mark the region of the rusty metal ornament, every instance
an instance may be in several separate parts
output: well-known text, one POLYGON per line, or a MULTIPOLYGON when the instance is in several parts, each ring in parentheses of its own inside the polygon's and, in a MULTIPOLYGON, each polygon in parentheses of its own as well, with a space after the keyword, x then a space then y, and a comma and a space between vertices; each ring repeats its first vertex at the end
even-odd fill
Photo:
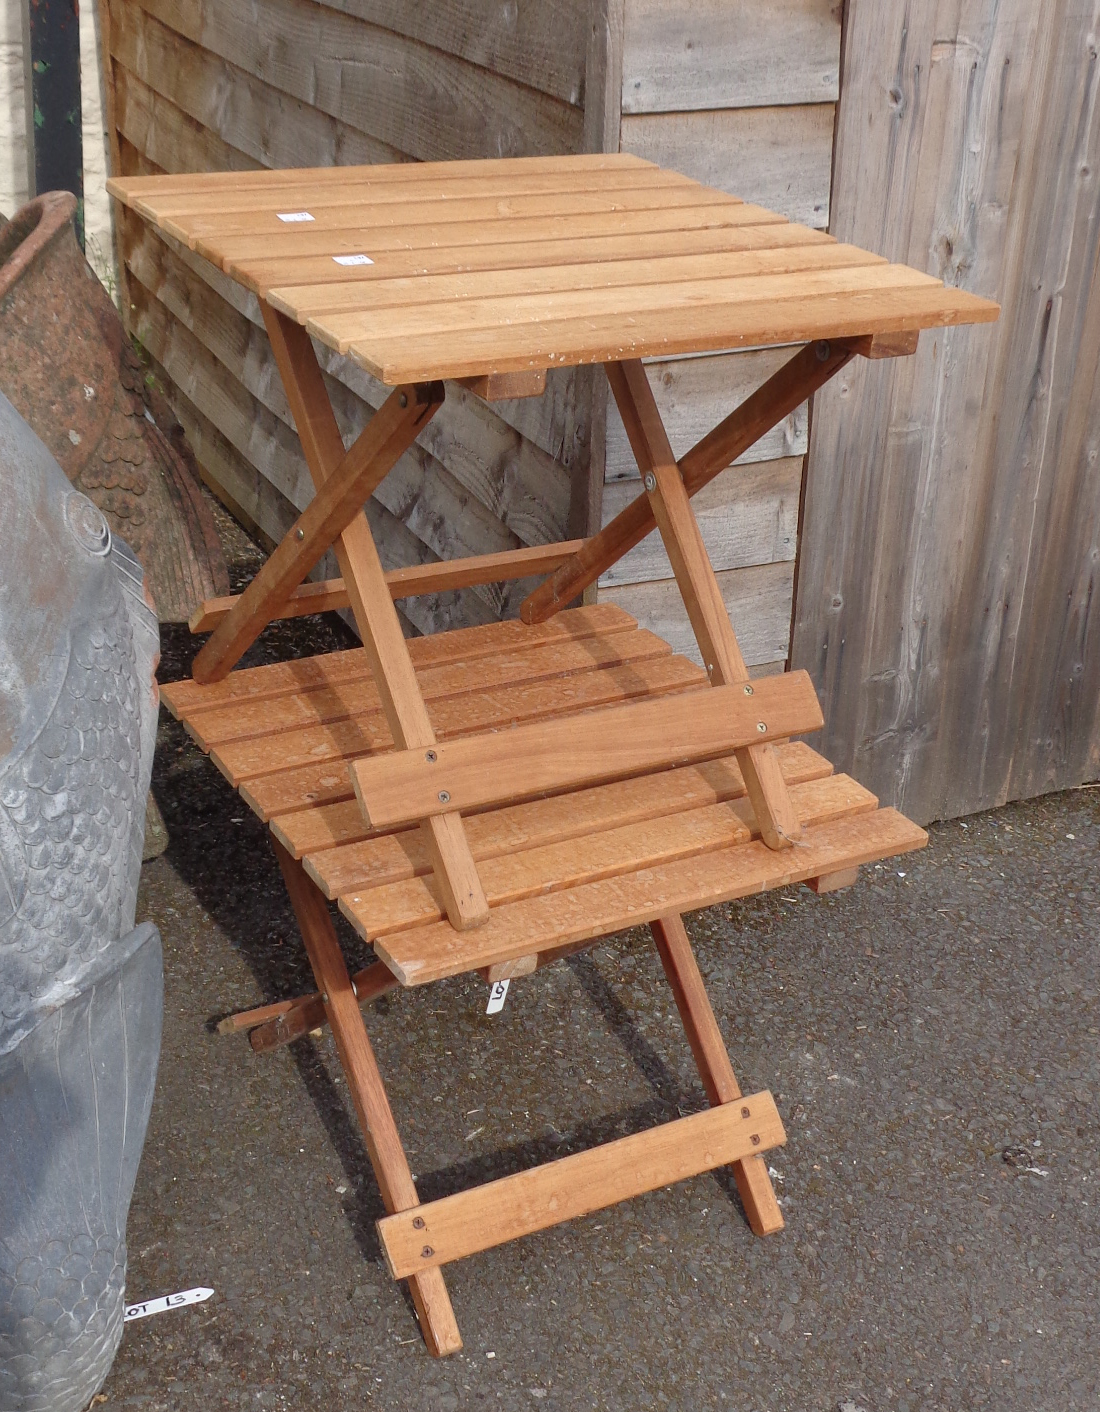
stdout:
POLYGON ((115 308, 77 244, 73 224, 76 199, 68 192, 51 192, 26 203, 0 230, 0 389, 46 445, 69 478, 104 513, 113 533, 127 541, 140 560, 161 621, 184 621, 202 600, 228 591, 228 580, 215 525, 196 483, 173 446, 147 414, 143 391, 144 371, 128 341, 115 308))

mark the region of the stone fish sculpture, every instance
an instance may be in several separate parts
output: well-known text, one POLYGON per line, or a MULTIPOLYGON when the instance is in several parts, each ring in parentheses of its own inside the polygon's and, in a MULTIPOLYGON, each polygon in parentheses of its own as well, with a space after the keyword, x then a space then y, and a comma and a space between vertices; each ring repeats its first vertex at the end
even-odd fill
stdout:
POLYGON ((102 1385, 122 1335, 126 1262, 125 1224, 151 1104, 160 1042, 163 990, 160 936, 152 924, 133 927, 145 815, 156 728, 157 696, 154 675, 159 649, 156 615, 145 595, 140 564, 90 500, 73 489, 46 448, 0 394, 0 794, 0 1408, 5 1412, 79 1412, 102 1385))

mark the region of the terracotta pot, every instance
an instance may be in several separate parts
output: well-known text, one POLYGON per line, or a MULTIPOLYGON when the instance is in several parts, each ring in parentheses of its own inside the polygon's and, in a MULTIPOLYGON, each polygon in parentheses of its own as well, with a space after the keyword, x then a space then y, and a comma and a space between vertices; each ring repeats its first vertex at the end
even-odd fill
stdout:
POLYGON ((0 231, 0 388, 53 454, 72 483, 96 503, 115 532, 128 542, 139 558, 162 621, 184 621, 202 599, 229 591, 227 575, 213 518, 183 460, 147 414, 143 391, 144 371, 125 334, 116 309, 78 246, 73 226, 76 199, 68 192, 53 192, 29 201, 0 231))

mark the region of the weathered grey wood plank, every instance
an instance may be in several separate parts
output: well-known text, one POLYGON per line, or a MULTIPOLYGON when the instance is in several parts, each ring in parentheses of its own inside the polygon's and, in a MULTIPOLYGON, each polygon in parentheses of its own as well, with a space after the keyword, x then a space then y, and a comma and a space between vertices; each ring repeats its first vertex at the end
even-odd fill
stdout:
POLYGON ((623 53, 622 110, 624 114, 762 106, 831 103, 838 97, 842 0, 644 0, 626 0, 623 53))
MULTIPOLYGON (((313 106, 305 104, 169 27, 134 0, 113 0, 115 18, 111 28, 112 51, 116 61, 145 85, 227 145, 227 149, 244 153, 254 165, 269 167, 320 166, 384 163, 402 159, 403 153, 313 106)), ((154 134, 162 121, 179 121, 160 104, 154 134)), ((225 164, 211 165, 210 169, 225 169, 225 164)), ((241 164, 233 160, 230 170, 241 164)))
POLYGON ((376 27, 413 39, 579 107, 584 100, 585 55, 588 0, 541 0, 537 3, 502 3, 498 0, 323 0, 324 5, 376 27))
POLYGON ((889 365, 854 364, 816 399, 807 486, 792 660, 815 674, 827 723, 823 748, 833 761, 919 821, 969 812, 1100 774, 1100 640, 1094 611, 1100 496, 1093 460, 1100 430, 1096 386, 1100 340, 1096 232, 1100 214, 1100 125, 1094 39, 1100 15, 1096 0, 937 3, 896 13, 863 0, 852 0, 838 128, 833 232, 1003 301, 1001 325, 925 336, 918 356, 889 365))
MULTIPOLYGON (((750 666, 783 661, 788 654, 794 565, 788 561, 727 571, 716 575, 745 659, 750 666)), ((675 579, 626 586, 600 591, 599 601, 613 601, 635 616, 641 624, 671 643, 674 650, 702 663, 675 579)))
MULTIPOLYGON (((758 350, 704 357, 657 360, 647 364, 648 376, 675 454, 682 455, 795 354, 792 348, 758 350)), ((803 404, 745 453, 741 463, 803 455, 807 447, 807 405, 803 404)), ((612 400, 608 410, 606 481, 639 477, 619 411, 612 400)))
POLYGON ((415 159, 436 159, 552 153, 579 150, 584 119, 579 108, 419 42, 361 22, 307 0, 233 0, 140 0, 141 7, 195 44, 292 97, 415 159))
POLYGON ((621 148, 775 211, 817 229, 828 226, 834 118, 834 104, 824 104, 633 115, 623 115, 621 126, 621 148))
MULTIPOLYGON (((727 471, 693 497, 692 503, 711 562, 717 571, 795 559, 803 457, 797 456, 777 461, 760 462, 727 471)), ((673 570, 656 529, 600 578, 599 589, 672 577, 673 570)), ((604 486, 603 519, 606 524, 642 491, 639 480, 610 482, 604 486)))

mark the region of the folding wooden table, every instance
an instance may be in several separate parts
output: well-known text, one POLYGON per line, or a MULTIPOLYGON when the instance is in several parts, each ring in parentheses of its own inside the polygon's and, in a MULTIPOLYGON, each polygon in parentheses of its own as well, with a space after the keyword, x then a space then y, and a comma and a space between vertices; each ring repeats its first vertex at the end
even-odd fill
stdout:
POLYGON ((681 919, 682 912, 803 880, 820 891, 852 883, 859 865, 923 845, 925 833, 793 738, 823 725, 806 672, 750 680, 691 508, 691 497, 853 358, 913 353, 921 327, 995 319, 997 306, 630 156, 580 156, 380 167, 133 177, 110 182, 111 193, 256 293, 316 490, 312 501, 242 595, 204 604, 191 625, 210 635, 188 680, 164 688, 163 700, 269 826, 319 992, 237 1017, 262 1050, 330 1022, 387 1212, 378 1233, 394 1278, 408 1278, 427 1346, 438 1355, 462 1346, 440 1267, 448 1261, 730 1162, 751 1228, 762 1235, 783 1226, 762 1153, 786 1139, 771 1094, 741 1095, 681 919), (708 1111, 426 1204, 420 1204, 359 1008, 381 992, 478 969, 489 981, 520 976, 626 926, 649 924, 711 1106, 708 1111), (602 362, 643 478, 638 499, 586 540, 384 573, 361 507, 441 404, 450 378, 491 399, 540 393, 549 367, 602 362), (666 437, 641 358, 778 343, 792 346, 791 360, 677 462, 666 437), (706 667, 700 670, 613 605, 567 606, 656 525, 666 548, 706 667), (395 597, 547 573, 514 621, 405 641, 392 603, 395 597), (271 619, 351 605, 363 649, 231 672, 271 619), (344 448, 310 337, 353 359, 394 390, 349 449, 344 448), (331 899, 375 950, 376 961, 349 977, 327 907, 331 899), (317 585, 305 578, 333 545, 343 578, 317 585))

